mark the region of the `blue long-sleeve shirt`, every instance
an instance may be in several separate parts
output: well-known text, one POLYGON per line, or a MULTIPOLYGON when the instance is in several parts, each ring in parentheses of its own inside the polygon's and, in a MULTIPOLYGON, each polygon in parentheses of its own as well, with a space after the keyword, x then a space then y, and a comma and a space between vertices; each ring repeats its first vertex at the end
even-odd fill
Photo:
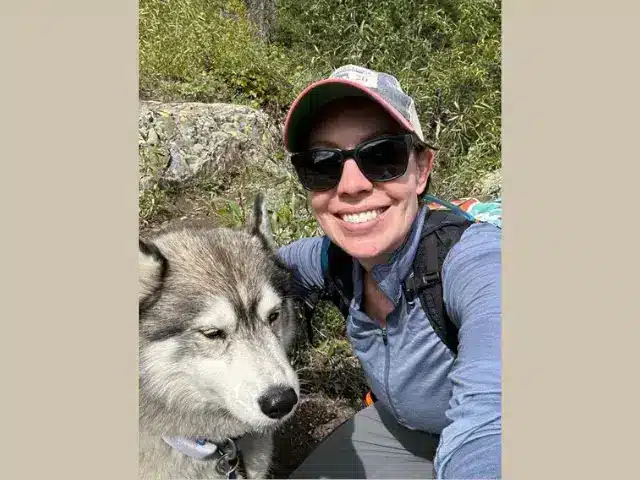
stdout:
MULTIPOLYGON (((387 318, 385 333, 378 322, 368 317, 362 310, 363 269, 354 261, 354 296, 347 320, 347 334, 378 401, 395 416, 399 423, 409 428, 440 434, 440 441, 434 461, 437 478, 497 478, 501 476, 501 230, 488 222, 471 225, 446 257, 442 270, 443 296, 448 315, 459 325, 459 343, 457 359, 434 332, 418 299, 408 302, 402 293, 401 283, 409 273, 417 248, 426 206, 416 218, 406 241, 393 255, 389 264, 375 266, 371 275, 395 307, 387 318)), ((303 290, 324 286, 321 264, 321 253, 323 237, 298 240, 281 248, 278 253, 293 270, 303 290)))

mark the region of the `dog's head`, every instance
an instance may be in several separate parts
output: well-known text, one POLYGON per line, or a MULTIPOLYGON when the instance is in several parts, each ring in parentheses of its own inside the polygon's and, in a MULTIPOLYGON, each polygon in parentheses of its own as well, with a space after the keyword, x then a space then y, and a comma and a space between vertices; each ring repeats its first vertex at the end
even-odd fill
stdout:
POLYGON ((260 195, 244 230, 183 228, 140 243, 139 262, 140 392, 147 402, 164 405, 164 409, 184 418, 191 416, 222 416, 246 426, 247 431, 272 428, 291 416, 296 406, 299 394, 298 379, 289 362, 286 354, 295 334, 295 320, 290 288, 291 273, 276 256, 265 205, 260 195))

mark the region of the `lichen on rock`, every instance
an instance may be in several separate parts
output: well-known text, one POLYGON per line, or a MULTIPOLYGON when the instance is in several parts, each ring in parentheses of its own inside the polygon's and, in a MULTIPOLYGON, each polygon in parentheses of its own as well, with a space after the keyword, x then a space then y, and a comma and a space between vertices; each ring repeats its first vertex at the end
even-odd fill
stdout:
POLYGON ((260 191, 265 195, 271 206, 277 206, 280 200, 277 192, 279 183, 292 176, 292 168, 283 160, 284 154, 281 137, 281 130, 266 113, 247 106, 221 103, 164 103, 152 101, 141 101, 139 115, 139 145, 140 175, 139 188, 142 193, 156 185, 168 186, 175 189, 204 183, 217 186, 221 195, 231 199, 241 197, 250 198, 260 191))

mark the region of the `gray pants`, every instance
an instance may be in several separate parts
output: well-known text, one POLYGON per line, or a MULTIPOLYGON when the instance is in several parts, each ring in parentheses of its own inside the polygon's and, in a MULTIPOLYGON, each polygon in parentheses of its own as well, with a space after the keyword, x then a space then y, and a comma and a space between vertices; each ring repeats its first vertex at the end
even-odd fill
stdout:
POLYGON ((433 479, 433 459, 440 437, 424 432, 412 431, 398 424, 389 413, 374 404, 362 410, 335 430, 325 439, 293 473, 290 478, 347 478, 354 479, 365 478, 433 479))

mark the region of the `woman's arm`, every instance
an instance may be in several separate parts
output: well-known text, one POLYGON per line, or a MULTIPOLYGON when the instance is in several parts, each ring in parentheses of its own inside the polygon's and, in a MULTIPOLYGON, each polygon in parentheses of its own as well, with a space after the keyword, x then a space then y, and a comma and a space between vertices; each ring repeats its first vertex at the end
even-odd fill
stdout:
POLYGON ((443 431, 434 464, 438 478, 501 478, 501 230, 492 225, 478 224, 471 227, 466 231, 459 243, 452 248, 443 266, 443 282, 444 300, 450 316, 459 324, 459 350, 458 357, 449 375, 453 389, 447 416, 452 421, 443 431))
POLYGON ((278 249, 278 255, 293 272, 296 283, 296 294, 305 297, 314 289, 322 289, 324 286, 324 281, 321 262, 321 254, 324 237, 315 237, 311 238, 306 238, 295 241, 278 249))

